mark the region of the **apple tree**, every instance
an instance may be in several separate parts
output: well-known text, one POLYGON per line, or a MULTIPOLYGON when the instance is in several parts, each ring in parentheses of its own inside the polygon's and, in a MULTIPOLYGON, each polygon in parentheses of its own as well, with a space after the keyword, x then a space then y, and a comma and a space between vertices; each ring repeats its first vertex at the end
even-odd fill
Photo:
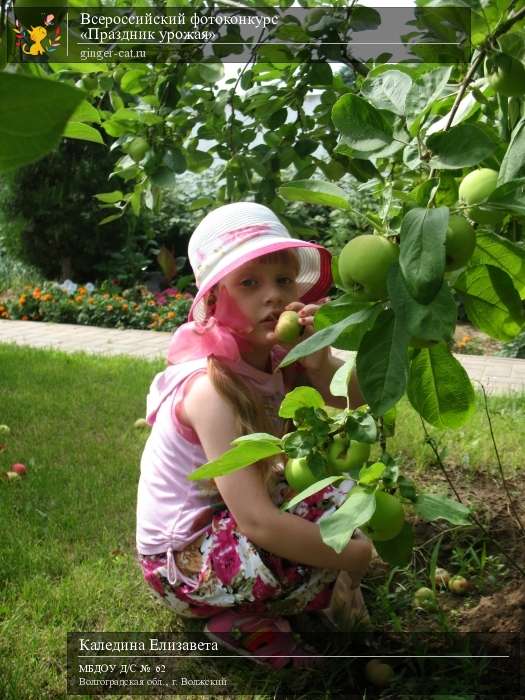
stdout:
MULTIPOLYGON (((457 524, 471 522, 472 515, 462 503, 417 492, 388 451, 388 438, 394 429, 396 405, 405 394, 424 422, 441 429, 459 429, 475 411, 475 392, 464 369, 449 350, 460 300, 471 323, 493 337, 509 341, 522 330, 525 281, 522 234, 525 211, 525 119, 523 108, 525 89, 525 11, 516 0, 469 0, 472 52, 469 63, 437 62, 428 45, 419 49, 423 63, 385 63, 385 56, 363 61, 351 54, 352 31, 378 28, 382 15, 371 7, 351 6, 337 26, 318 10, 301 26, 289 21, 262 37, 236 76, 221 86, 226 47, 216 45, 214 62, 201 62, 198 47, 181 62, 114 64, 57 61, 8 64, 18 50, 0 22, 0 39, 9 70, 0 72, 0 98, 12 109, 0 111, 0 172, 46 154, 62 136, 92 140, 121 152, 107 190, 97 196, 109 213, 103 221, 108 225, 126 211, 159 210, 163 190, 181 185, 185 172, 203 173, 217 160, 222 163, 217 190, 193 202, 194 210, 205 210, 224 202, 251 199, 270 205, 295 234, 304 235, 299 222, 287 217, 287 202, 322 205, 353 214, 356 204, 339 182, 352 174, 358 193, 373 198, 374 206, 356 213, 369 224, 366 231, 348 230, 348 242, 332 265, 338 294, 315 315, 316 335, 294 345, 280 365, 284 366, 329 345, 352 352, 352 359, 333 377, 332 394, 346 397, 355 365, 366 408, 333 410, 312 387, 297 388, 284 399, 279 415, 292 421, 295 429, 280 439, 266 434, 240 437, 222 459, 202 467, 191 478, 209 478, 278 454, 301 462, 292 469, 306 485, 285 507, 350 474, 359 483, 345 503, 320 525, 323 539, 340 552, 357 526, 375 529, 378 553, 393 564, 408 561, 414 533, 406 521, 399 530, 399 510, 384 493, 428 519, 443 518, 457 524), (304 53, 267 44, 273 38, 320 43, 315 63, 304 53), (31 106, 39 100, 50 104, 44 129, 31 106), (380 442, 381 459, 369 465, 367 446, 380 442), (312 111, 306 108, 313 89, 320 99, 312 111), (337 42, 341 30, 350 43, 337 42), (344 71, 335 71, 333 63, 343 63, 344 71), (18 139, 3 138, 17 129, 18 139)), ((432 29, 433 14, 415 13, 413 36, 425 38, 432 29)), ((457 20, 458 8, 447 8, 446 41, 457 20)), ((418 0, 418 9, 446 8, 448 1, 418 0)), ((13 18, 8 1, 1 1, 2 17, 13 18)), ((257 5, 273 12, 271 2, 257 5)), ((240 40, 234 31, 226 40, 240 40)))

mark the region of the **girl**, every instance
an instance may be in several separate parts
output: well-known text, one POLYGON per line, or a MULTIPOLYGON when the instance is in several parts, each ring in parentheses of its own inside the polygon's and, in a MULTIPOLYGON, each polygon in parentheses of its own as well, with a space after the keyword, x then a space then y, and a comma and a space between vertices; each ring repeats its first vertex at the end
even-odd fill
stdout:
MULTIPOLYGON (((282 512, 278 506, 293 495, 284 479, 282 459, 265 459, 239 471, 207 481, 188 481, 189 472, 229 450, 235 437, 254 432, 269 432, 280 437, 293 429, 277 416, 284 394, 299 385, 313 385, 332 406, 346 407, 346 401, 329 393, 329 385, 335 371, 342 363, 326 348, 282 370, 274 370, 289 349, 277 345, 274 330, 279 313, 287 309, 297 310, 305 329, 303 338, 313 334, 313 317, 331 284, 331 255, 323 246, 293 239, 272 211, 256 203, 243 202, 222 206, 208 214, 194 231, 187 249, 198 288, 187 322, 174 333, 168 353, 168 368, 154 378, 147 400, 147 420, 153 427, 142 456, 137 508, 137 552, 145 580, 161 600, 182 616, 209 618, 204 632, 237 652, 280 668, 291 661, 297 666, 307 654, 283 616, 328 608, 338 572, 362 602, 358 587, 371 559, 371 542, 358 534, 339 554, 323 543, 317 522, 344 502, 353 482, 328 487, 300 503, 291 512, 282 512)), ((349 389, 353 407, 363 403, 355 381, 349 389)))

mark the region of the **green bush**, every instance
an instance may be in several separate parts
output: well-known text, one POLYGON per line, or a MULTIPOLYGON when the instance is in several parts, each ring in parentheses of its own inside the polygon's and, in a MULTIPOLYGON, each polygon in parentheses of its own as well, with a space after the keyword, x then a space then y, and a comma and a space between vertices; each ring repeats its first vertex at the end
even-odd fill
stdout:
MULTIPOLYGON (((143 241, 136 243, 140 234, 145 236, 143 220, 127 214, 106 225, 98 225, 105 215, 94 195, 108 190, 108 176, 113 168, 115 155, 102 146, 87 142, 65 139, 57 150, 38 162, 15 171, 7 177, 0 191, 0 242, 11 257, 35 267, 48 279, 74 278, 82 281, 102 279, 109 274, 121 273, 123 266, 113 264, 112 254, 141 246, 144 251, 143 241)), ((133 282, 139 281, 144 261, 143 256, 139 261, 127 259, 124 268, 128 275, 134 276, 133 282)))

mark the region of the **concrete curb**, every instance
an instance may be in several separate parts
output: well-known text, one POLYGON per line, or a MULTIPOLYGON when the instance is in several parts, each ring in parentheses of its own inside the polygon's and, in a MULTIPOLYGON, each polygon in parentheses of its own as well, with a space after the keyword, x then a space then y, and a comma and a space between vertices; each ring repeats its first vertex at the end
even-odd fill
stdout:
MULTIPOLYGON (((109 329, 90 326, 23 321, 0 320, 0 343, 12 343, 39 348, 48 348, 69 352, 85 352, 104 355, 124 355, 148 359, 165 358, 171 333, 142 330, 131 330, 109 329)), ((474 383, 481 382, 488 393, 506 394, 512 392, 525 392, 525 360, 520 359, 456 354, 456 357, 464 367, 474 383)), ((338 357, 346 358, 346 351, 333 350, 338 357)))

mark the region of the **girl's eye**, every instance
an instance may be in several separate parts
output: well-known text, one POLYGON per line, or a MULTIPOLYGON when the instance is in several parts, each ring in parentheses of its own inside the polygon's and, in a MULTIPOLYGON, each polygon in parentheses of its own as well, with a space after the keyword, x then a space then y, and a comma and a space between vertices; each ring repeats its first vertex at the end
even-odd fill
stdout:
POLYGON ((293 283, 293 281, 291 278, 287 277, 282 277, 278 279, 279 283, 288 285, 293 283))
POLYGON ((251 279, 246 279, 241 281, 241 285, 245 287, 251 287, 253 282, 254 285, 256 283, 255 280, 251 279))

